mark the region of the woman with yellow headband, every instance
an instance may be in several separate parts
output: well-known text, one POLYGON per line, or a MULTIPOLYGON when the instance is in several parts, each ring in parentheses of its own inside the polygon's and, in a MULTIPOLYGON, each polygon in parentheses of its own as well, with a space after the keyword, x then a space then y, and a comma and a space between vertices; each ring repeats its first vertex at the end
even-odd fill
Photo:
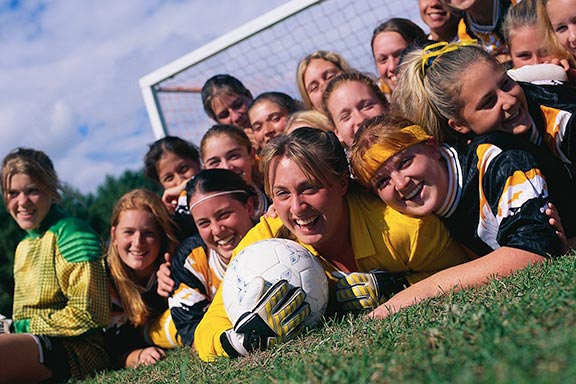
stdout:
POLYGON ((471 261, 439 272, 391 298, 385 305, 370 313, 374 317, 381 318, 403 307, 450 290, 464 288, 485 283, 492 276, 505 276, 519 269, 562 254, 564 247, 560 237, 549 221, 546 211, 551 200, 546 181, 534 157, 514 136, 499 132, 478 136, 469 144, 457 148, 446 145, 438 146, 435 140, 420 127, 403 118, 379 117, 369 120, 359 132, 351 152, 351 163, 357 179, 374 192, 390 207, 408 215, 419 217, 435 214, 441 218, 458 241, 479 257, 471 261))
POLYGON ((199 233, 183 241, 178 248, 172 260, 171 276, 174 281, 174 287, 169 302, 172 317, 182 344, 192 345, 196 327, 210 304, 218 288, 229 263, 233 250, 255 223, 254 210, 256 194, 251 186, 239 175, 229 170, 216 168, 203 170, 189 181, 186 188, 191 213, 199 233))

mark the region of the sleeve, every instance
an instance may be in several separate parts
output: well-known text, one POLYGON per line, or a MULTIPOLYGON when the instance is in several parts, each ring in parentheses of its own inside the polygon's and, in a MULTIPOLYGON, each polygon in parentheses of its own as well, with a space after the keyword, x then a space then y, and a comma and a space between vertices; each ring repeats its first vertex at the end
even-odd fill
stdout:
POLYGON ((194 333, 198 324, 204 315, 211 301, 207 286, 208 285, 207 276, 202 270, 206 271, 207 267, 207 257, 204 244, 198 235, 184 241, 178 248, 175 254, 172 262, 171 275, 174 280, 175 285, 175 289, 172 295, 169 299, 169 305, 173 321, 184 345, 191 345, 194 340, 194 333))
POLYGON ((545 209, 549 200, 547 184, 534 158, 527 150, 507 150, 495 156, 486 168, 480 164, 481 189, 480 194, 480 216, 488 217, 488 210, 495 218, 498 230, 494 235, 499 246, 507 246, 520 249, 546 257, 561 255, 561 243, 553 227, 549 224, 545 209))
MULTIPOLYGON (((206 313, 198 325, 195 332, 194 339, 194 346, 200 358, 205 361, 212 361, 215 356, 227 356, 220 341, 221 334, 233 326, 226 313, 224 306, 222 295, 222 285, 220 285, 213 300, 206 313)), ((250 230, 234 250, 234 255, 247 246, 257 241, 272 238, 277 231, 281 226, 281 222, 279 218, 275 219, 267 219, 262 217, 257 225, 250 230)))
POLYGON ((94 328, 101 328, 107 324, 110 316, 110 307, 105 268, 102 253, 101 243, 98 237, 87 224, 75 219, 69 218, 63 220, 64 222, 57 231, 57 249, 56 272, 60 287, 67 300, 66 306, 61 309, 45 312, 41 315, 31 317, 28 332, 42 334, 50 336, 76 336, 84 333, 94 328))

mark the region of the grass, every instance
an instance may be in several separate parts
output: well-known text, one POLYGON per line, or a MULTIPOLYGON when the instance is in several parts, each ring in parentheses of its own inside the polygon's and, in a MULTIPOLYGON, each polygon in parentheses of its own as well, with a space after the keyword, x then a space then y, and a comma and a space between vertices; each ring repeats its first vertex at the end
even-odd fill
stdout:
POLYGON ((220 359, 213 363, 203 363, 186 349, 170 351, 167 358, 155 366, 100 374, 82 383, 346 383, 399 383, 555 383, 572 382, 576 376, 576 252, 557 260, 528 268, 504 279, 494 280, 484 287, 444 295, 407 309, 384 320, 366 321, 360 316, 349 316, 336 320, 327 320, 323 326, 276 348, 236 360, 220 359))

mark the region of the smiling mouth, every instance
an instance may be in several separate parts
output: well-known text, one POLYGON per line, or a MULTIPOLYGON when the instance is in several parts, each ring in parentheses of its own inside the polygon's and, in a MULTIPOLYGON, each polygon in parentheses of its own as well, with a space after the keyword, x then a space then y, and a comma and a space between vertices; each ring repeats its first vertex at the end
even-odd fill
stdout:
POLYGON ((409 193, 407 195, 403 196, 403 200, 410 200, 417 196, 422 190, 424 185, 422 184, 424 183, 421 183, 417 185, 415 189, 414 189, 409 193))
POLYGON ((294 219, 294 220, 298 227, 307 227, 312 225, 310 224, 313 224, 321 217, 319 216, 316 216, 305 219, 294 219))
POLYGON ((140 258, 145 256, 148 253, 144 251, 130 251, 130 253, 132 256, 140 258))
POLYGON ((234 239, 235 239, 235 235, 231 235, 223 239, 218 240, 216 241, 217 245, 222 246, 227 246, 233 243, 234 239))

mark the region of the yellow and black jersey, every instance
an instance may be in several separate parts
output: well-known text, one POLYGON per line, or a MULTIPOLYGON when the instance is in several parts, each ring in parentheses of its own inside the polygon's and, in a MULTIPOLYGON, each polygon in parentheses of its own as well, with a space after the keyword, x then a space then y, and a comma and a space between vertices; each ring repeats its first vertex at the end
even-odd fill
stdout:
POLYGON ((485 50, 494 56, 508 55, 509 51, 502 32, 502 25, 505 17, 510 6, 515 4, 517 0, 494 0, 494 7, 491 25, 478 25, 468 14, 464 13, 458 25, 458 40, 469 40, 474 39, 478 40, 479 44, 483 46, 485 50))
POLYGON ((191 345, 194 340, 194 333, 198 324, 209 306, 223 278, 226 269, 226 265, 217 253, 209 249, 199 235, 194 235, 181 243, 172 259, 171 275, 175 283, 175 289, 169 300, 170 311, 180 339, 183 345, 191 345))
POLYGON ((521 249, 547 257, 561 255, 561 245, 553 227, 549 225, 547 216, 544 212, 550 199, 548 185, 534 155, 515 136, 500 132, 496 132, 476 137, 470 144, 455 148, 443 145, 441 152, 451 171, 448 198, 439 214, 456 239, 479 256, 485 255, 496 249, 505 246, 521 249))
POLYGON ((526 96, 529 112, 534 122, 529 139, 533 143, 537 145, 545 144, 548 149, 553 152, 555 156, 565 163, 575 167, 576 163, 576 88, 567 84, 547 85, 519 82, 526 96))

